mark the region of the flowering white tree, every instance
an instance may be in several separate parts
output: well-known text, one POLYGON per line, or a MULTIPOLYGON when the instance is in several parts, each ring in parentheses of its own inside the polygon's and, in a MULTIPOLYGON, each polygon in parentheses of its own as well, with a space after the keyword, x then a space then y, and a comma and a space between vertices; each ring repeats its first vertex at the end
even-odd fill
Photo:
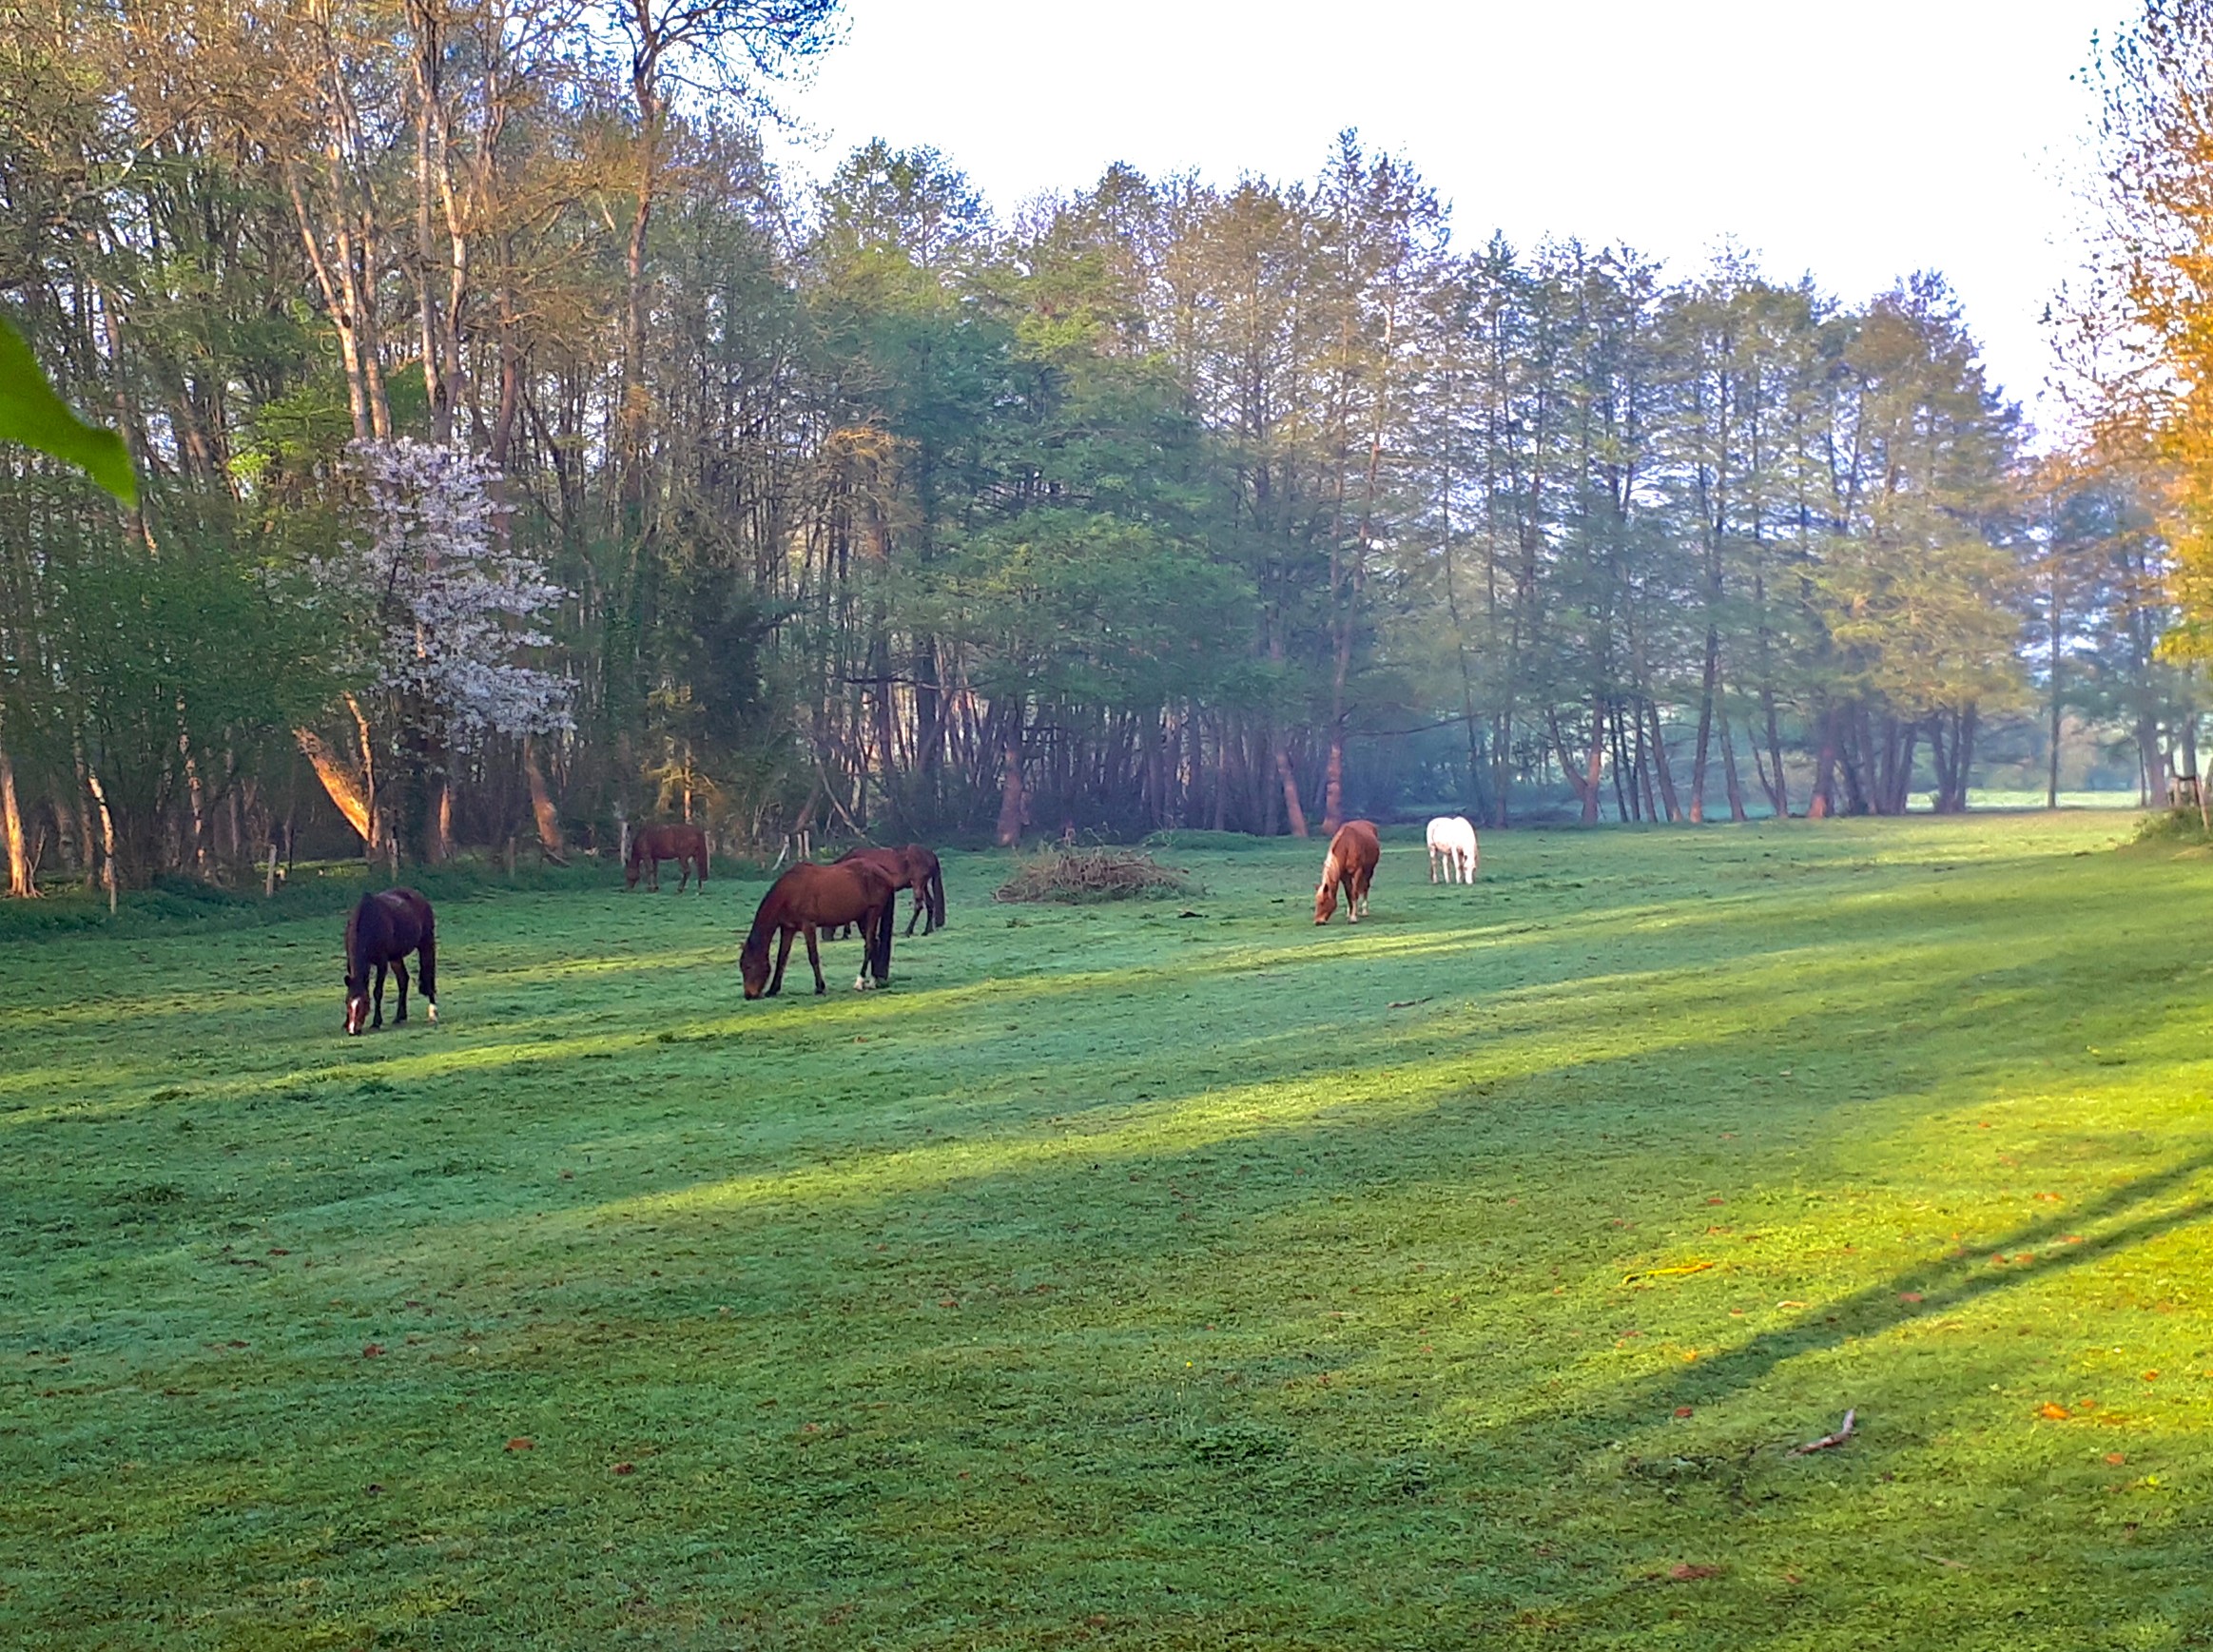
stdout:
POLYGON ((462 449, 403 438, 353 444, 368 489, 371 539, 324 566, 325 582, 370 605, 375 618, 360 635, 359 671, 368 686, 419 703, 459 733, 489 731, 516 735, 569 728, 568 684, 554 674, 523 663, 519 655, 551 640, 537 627, 568 593, 546 578, 543 564, 495 531, 502 508, 492 497, 498 473, 462 449))
POLYGON ((353 443, 367 496, 367 534, 313 565, 318 597, 346 612, 339 671, 360 742, 359 766, 348 766, 305 730, 300 740, 334 800, 373 846, 383 839, 376 747, 397 750, 411 781, 409 812, 432 857, 442 855, 447 836, 445 768, 449 751, 487 733, 524 737, 570 728, 568 684, 558 675, 528 663, 527 654, 551 640, 539 627, 567 593, 547 578, 543 564, 498 532, 497 472, 463 449, 400 438, 353 443))

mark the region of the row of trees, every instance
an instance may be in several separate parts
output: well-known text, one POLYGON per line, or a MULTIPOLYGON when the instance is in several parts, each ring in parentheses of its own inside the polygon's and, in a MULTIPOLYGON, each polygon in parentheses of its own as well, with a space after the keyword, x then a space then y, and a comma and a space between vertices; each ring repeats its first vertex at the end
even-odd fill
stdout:
POLYGON ((750 126, 764 78, 828 43, 830 0, 456 0, 127 8, 34 0, 0 17, 0 287, 59 383, 126 433, 145 482, 131 512, 24 455, 0 457, 0 795, 17 886, 46 849, 121 881, 243 865, 320 820, 375 852, 426 857, 534 833, 551 854, 651 810, 684 811, 752 844, 807 826, 917 835, 1194 826, 1274 833, 1398 804, 1456 802, 1496 825, 1565 798, 1583 819, 1899 811, 1917 789, 1962 808, 1981 728, 2048 706, 2126 724, 2154 768, 2186 725, 2184 678, 2152 661, 2163 544, 2113 475, 2034 475, 1942 281, 1922 275, 1856 308, 1727 253, 1686 281, 1621 247, 1453 245, 1445 209, 1407 165, 1344 138, 1310 182, 1150 180, 1125 168, 1000 223, 943 156, 865 146, 818 191, 792 191, 764 165, 750 126))

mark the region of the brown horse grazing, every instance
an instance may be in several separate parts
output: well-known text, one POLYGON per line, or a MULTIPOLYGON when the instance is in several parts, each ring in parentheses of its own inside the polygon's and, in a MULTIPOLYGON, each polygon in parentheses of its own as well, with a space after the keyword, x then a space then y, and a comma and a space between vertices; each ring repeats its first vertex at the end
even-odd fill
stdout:
POLYGON ((696 867, 698 890, 703 893, 708 877, 709 853, 705 832, 695 826, 672 824, 642 826, 631 841, 626 866, 625 889, 634 888, 643 873, 650 890, 658 891, 658 864, 664 860, 674 859, 680 865, 680 894, 696 867))
POLYGON ((907 888, 913 891, 912 912, 904 933, 911 938, 918 921, 922 922, 924 936, 946 924, 945 904, 941 862, 933 851, 916 843, 898 848, 864 846, 847 851, 837 864, 863 862, 877 865, 893 883, 894 889, 907 888))
POLYGON ((883 870, 864 861, 825 866, 805 862, 785 872, 765 895, 741 950, 740 964, 746 1000, 779 994, 794 934, 804 933, 819 996, 826 991, 817 943, 818 929, 858 923, 864 946, 863 967, 854 983, 857 991, 883 985, 888 979, 897 891, 883 870), (772 932, 780 941, 771 976, 768 951, 772 932))
POLYGON ((350 1036, 383 1025, 381 1005, 388 967, 398 981, 398 996, 395 1025, 406 1021, 409 981, 404 960, 409 952, 418 953, 418 980, 430 1021, 437 1023, 435 920, 430 902, 411 888, 395 888, 365 895, 350 916, 345 931, 346 969, 346 1033, 350 1036))
POLYGON ((1332 839, 1324 863, 1322 880, 1315 896, 1314 923, 1326 925, 1335 911, 1340 884, 1345 890, 1349 921, 1356 923, 1368 908, 1369 890, 1381 852, 1376 827, 1365 820, 1346 821, 1332 839))

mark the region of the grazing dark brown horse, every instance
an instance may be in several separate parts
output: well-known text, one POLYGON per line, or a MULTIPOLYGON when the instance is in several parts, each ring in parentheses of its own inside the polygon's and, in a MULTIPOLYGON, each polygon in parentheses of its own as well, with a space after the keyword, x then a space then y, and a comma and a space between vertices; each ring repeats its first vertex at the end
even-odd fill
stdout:
POLYGON ((1315 896, 1314 923, 1326 925, 1335 911, 1340 884, 1345 892, 1349 921, 1356 923, 1367 910, 1369 887, 1381 852, 1376 827, 1364 819, 1346 822, 1332 839, 1324 863, 1322 880, 1315 896))
POLYGON ((785 872, 763 898, 739 957, 746 1000, 779 994, 794 934, 803 932, 818 995, 826 991, 817 943, 818 929, 857 923, 864 941, 864 962, 854 985, 859 991, 884 984, 888 979, 897 891, 886 875, 872 864, 858 861, 825 866, 805 862, 785 872), (771 934, 780 940, 771 975, 768 952, 771 934))
POLYGON ((698 890, 703 893, 708 877, 709 852, 705 833, 699 826, 670 823, 641 827, 631 841, 626 866, 625 889, 634 888, 643 873, 650 890, 658 891, 658 864, 664 860, 674 859, 680 865, 680 894, 696 867, 698 890))
POLYGON ((946 924, 945 904, 941 862, 933 851, 916 843, 899 848, 864 846, 848 851, 836 864, 864 862, 876 865, 891 879, 895 889, 907 888, 913 891, 912 912, 904 933, 911 938, 918 921, 922 922, 924 936, 946 924))
POLYGON ((349 919, 345 933, 347 1000, 345 1028, 349 1036, 382 1026, 382 1001, 388 966, 398 982, 398 994, 395 1025, 406 1021, 409 980, 404 959, 409 952, 418 953, 418 981, 430 1021, 437 1022, 435 920, 431 904, 420 893, 409 888, 395 888, 364 895, 349 919))

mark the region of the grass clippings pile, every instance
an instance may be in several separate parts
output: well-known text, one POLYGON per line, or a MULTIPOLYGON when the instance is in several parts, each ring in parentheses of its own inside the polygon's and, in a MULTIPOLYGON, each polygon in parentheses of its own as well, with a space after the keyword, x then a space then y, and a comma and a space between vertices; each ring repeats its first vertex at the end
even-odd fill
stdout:
POLYGON ((1018 860, 1014 875, 995 891, 995 900, 1004 903, 1048 903, 1077 904, 1130 899, 1162 898, 1203 893, 1182 870, 1158 865, 1148 851, 1102 845, 1087 846, 1055 845, 1018 860))

